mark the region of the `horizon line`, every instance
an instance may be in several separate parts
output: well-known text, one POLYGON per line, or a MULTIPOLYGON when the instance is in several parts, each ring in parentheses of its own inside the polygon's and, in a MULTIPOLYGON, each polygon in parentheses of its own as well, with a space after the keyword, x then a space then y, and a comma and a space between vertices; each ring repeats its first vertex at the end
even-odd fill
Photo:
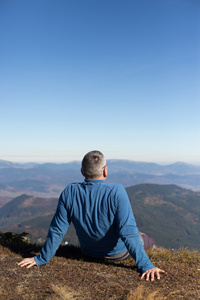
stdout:
MULTIPOLYGON (((124 161, 138 163, 152 163, 161 165, 165 165, 178 164, 178 163, 194 165, 200 166, 200 160, 199 162, 193 161, 186 161, 178 160, 180 161, 175 160, 171 161, 151 161, 139 160, 135 160, 119 158, 107 158, 107 161, 124 161)), ((22 164, 20 165, 29 164, 40 164, 38 165, 45 164, 60 164, 77 163, 81 163, 81 160, 62 160, 58 161, 54 160, 46 161, 48 160, 40 161, 31 161, 33 160, 27 161, 20 161, 1 159, 0 157, 0 162, 6 162, 14 164, 22 164)))

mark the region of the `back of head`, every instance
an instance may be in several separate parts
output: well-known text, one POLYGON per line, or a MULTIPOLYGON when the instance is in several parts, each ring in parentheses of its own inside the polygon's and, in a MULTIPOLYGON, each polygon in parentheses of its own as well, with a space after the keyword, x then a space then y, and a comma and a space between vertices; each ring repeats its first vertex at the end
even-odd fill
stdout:
POLYGON ((104 155, 99 151, 95 150, 87 153, 84 157, 82 161, 82 172, 85 178, 89 179, 93 179, 97 178, 101 176, 104 168, 106 164, 106 161, 104 155))

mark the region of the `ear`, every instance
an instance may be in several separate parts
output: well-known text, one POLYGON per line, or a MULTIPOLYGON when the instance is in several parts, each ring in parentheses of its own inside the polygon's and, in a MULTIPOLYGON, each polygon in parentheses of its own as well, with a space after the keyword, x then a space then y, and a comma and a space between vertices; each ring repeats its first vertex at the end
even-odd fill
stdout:
POLYGON ((106 180, 107 176, 107 165, 103 170, 103 176, 106 180))
POLYGON ((81 172, 84 177, 85 177, 83 171, 81 167, 81 172))

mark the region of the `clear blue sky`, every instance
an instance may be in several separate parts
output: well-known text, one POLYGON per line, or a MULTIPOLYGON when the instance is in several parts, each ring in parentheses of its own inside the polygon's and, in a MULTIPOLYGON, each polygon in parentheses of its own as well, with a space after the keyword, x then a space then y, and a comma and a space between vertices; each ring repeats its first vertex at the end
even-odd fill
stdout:
POLYGON ((90 150, 99 149, 108 158, 128 159, 138 161, 171 162, 179 161, 200 163, 200 0, 44 0, 0 0, 0 7, 0 140, 0 159, 12 161, 31 161, 42 162, 46 161, 63 162, 82 159, 83 155, 90 150))

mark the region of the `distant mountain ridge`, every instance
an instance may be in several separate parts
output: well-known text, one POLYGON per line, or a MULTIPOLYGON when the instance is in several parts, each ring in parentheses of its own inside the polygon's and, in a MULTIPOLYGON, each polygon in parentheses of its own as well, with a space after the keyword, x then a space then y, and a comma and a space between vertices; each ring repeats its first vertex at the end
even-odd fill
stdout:
MULTIPOLYGON (((111 172, 115 172, 119 170, 129 170, 136 173, 143 173, 150 172, 155 175, 159 172, 163 174, 167 174, 168 172, 178 174, 200 174, 200 166, 192 164, 181 162, 177 162, 170 164, 163 165, 156 163, 148 162, 134 161, 123 159, 111 159, 106 161, 111 172)), ((2 160, 0 158, 0 168, 9 168, 7 167, 26 169, 33 168, 59 170, 73 169, 80 170, 81 165, 81 161, 73 161, 65 163, 40 163, 42 164, 32 162, 24 163, 18 163, 2 160)))
MULTIPOLYGON (((38 164, 32 163, 21 164, 0 160, 0 206, 1 204, 1 197, 13 198, 24 193, 42 197, 58 197, 63 188, 70 183, 83 181, 84 179, 80 172, 81 166, 81 162, 77 161, 59 164, 51 163, 38 164)), ((107 181, 120 183, 125 187, 143 183, 162 184, 174 184, 196 191, 200 190, 200 166, 192 165, 179 162, 168 165, 161 165, 154 163, 138 162, 126 160, 107 160, 108 170, 108 176, 107 181)))
POLYGON ((140 173, 156 175, 164 175, 169 173, 176 174, 200 174, 200 166, 189 164, 182 162, 177 162, 172 164, 166 165, 161 165, 156 163, 140 162, 125 160, 108 160, 108 166, 111 171, 111 173, 118 171, 129 170, 129 172, 133 173, 140 173))

